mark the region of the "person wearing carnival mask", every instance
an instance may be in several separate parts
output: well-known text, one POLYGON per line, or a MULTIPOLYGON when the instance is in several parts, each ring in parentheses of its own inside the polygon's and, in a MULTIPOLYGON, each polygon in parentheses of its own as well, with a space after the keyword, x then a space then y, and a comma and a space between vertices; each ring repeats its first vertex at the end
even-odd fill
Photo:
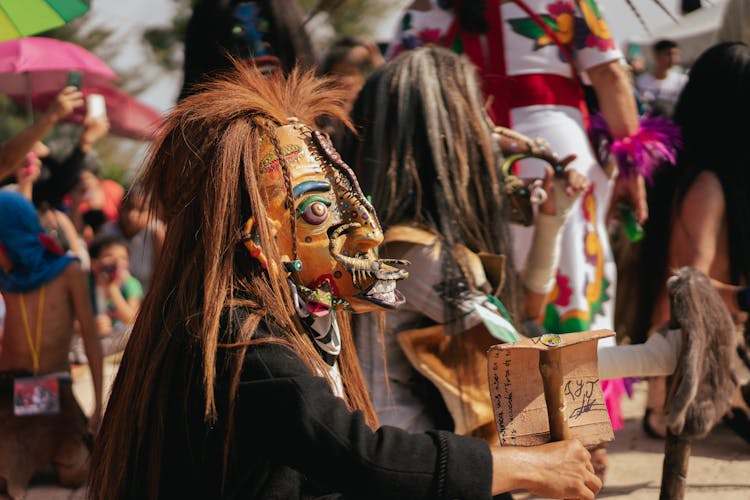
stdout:
POLYGON ((544 496, 592 498, 601 486, 580 443, 568 441, 532 448, 492 448, 483 440, 440 432, 412 434, 390 427, 379 427, 363 383, 346 315, 398 306, 403 299, 393 285, 407 276, 403 263, 377 259, 376 248, 383 238, 379 221, 352 173, 316 127, 324 115, 347 121, 342 107, 345 94, 308 74, 262 76, 258 70, 243 67, 182 101, 166 120, 142 182, 168 223, 165 245, 150 292, 145 299, 114 386, 93 461, 89 498, 390 498, 490 498, 492 494, 522 488, 544 496))

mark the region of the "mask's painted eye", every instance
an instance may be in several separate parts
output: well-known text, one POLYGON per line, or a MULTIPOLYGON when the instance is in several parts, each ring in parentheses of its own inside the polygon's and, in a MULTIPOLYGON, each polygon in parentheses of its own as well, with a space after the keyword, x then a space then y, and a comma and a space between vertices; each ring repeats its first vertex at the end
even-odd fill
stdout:
POLYGON ((320 225, 328 218, 331 201, 323 196, 314 195, 305 199, 297 208, 297 216, 301 218, 306 222, 312 225, 320 225))

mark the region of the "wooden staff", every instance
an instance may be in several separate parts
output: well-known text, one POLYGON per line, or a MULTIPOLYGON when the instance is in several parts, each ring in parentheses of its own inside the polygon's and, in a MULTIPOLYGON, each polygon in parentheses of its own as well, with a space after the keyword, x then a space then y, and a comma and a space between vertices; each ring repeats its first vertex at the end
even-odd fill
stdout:
MULTIPOLYGON (((685 494, 688 466, 691 450, 691 443, 690 439, 674 435, 668 428, 665 443, 665 451, 660 492, 660 500, 684 499, 685 494)), ((682 365, 679 365, 675 373, 668 379, 671 383, 666 402, 671 401, 678 386, 682 375, 682 365)), ((671 313, 669 328, 676 329, 681 327, 671 313)), ((674 304, 670 295, 670 311, 674 312, 674 304)), ((682 345, 681 360, 687 349, 686 345, 682 345)))
POLYGON ((550 431, 550 437, 551 441, 559 441, 572 438, 571 437, 565 405, 564 392, 564 383, 562 369, 562 349, 551 349, 546 351, 541 351, 539 365, 543 383, 544 392, 547 408, 550 431))
POLYGON ((671 431, 668 430, 665 446, 665 455, 663 463, 663 470, 661 483, 660 500, 671 500, 684 498, 687 482, 687 472, 689 459, 691 451, 691 443, 689 439, 674 435, 671 431))

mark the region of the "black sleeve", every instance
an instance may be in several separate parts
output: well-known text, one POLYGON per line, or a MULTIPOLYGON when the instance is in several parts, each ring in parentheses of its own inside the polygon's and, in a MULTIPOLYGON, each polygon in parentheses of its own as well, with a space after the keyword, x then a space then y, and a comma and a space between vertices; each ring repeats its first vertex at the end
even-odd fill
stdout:
POLYGON ((491 499, 491 457, 488 446, 483 440, 441 432, 414 434, 389 426, 373 431, 368 427, 360 411, 350 412, 342 400, 334 396, 325 379, 312 375, 301 359, 285 346, 270 343, 257 345, 248 349, 238 394, 236 425, 253 441, 242 445, 258 446, 272 461, 289 466, 308 476, 321 486, 354 498, 373 499, 491 499))
POLYGON ((78 181, 84 162, 85 154, 77 145, 68 156, 61 162, 49 157, 42 159, 44 172, 42 177, 34 183, 33 190, 33 200, 36 205, 46 201, 51 206, 56 207, 61 203, 62 199, 67 193, 73 189, 78 181))

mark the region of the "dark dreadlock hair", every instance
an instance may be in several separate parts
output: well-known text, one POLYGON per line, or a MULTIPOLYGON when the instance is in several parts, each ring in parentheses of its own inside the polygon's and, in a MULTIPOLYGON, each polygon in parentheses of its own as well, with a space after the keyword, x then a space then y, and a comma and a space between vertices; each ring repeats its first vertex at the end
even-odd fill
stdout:
MULTIPOLYGON (((424 47, 404 53, 375 72, 366 83, 355 104, 352 117, 362 136, 358 139, 350 137, 344 149, 349 163, 353 165, 365 191, 370 193, 384 229, 399 224, 413 223, 431 229, 441 237, 446 255, 445 283, 458 285, 445 291, 447 322, 457 319, 458 311, 449 305, 467 286, 467 277, 452 250, 458 243, 474 251, 511 255, 505 202, 498 165, 500 153, 491 136, 491 124, 486 114, 474 67, 464 59, 445 49, 434 47, 424 47)), ((516 279, 510 275, 502 298, 511 312, 516 310, 516 279)), ((509 259, 507 269, 514 269, 509 259)))

